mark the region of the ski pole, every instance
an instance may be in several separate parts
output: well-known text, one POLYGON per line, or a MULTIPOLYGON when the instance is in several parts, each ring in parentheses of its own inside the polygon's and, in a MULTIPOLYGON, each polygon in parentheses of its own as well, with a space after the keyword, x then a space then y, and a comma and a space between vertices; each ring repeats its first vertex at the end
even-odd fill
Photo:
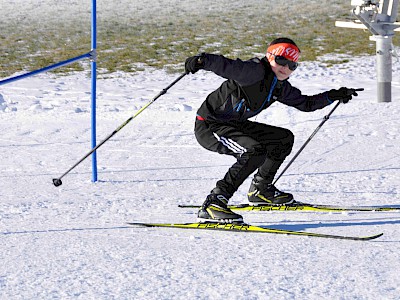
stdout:
POLYGON ((316 134, 319 130, 330 117, 332 114, 340 104, 342 102, 338 102, 335 106, 330 112, 329 114, 325 116, 323 120, 311 135, 301 147, 291 160, 289 162, 284 169, 280 174, 275 180, 273 183, 273 185, 275 185, 277 181, 278 181, 291 165, 299 155, 304 149, 311 140, 316 134))
MULTIPOLYGON (((320 129, 330 117, 332 114, 340 104, 341 102, 339 101, 335 106, 324 118, 317 128, 315 130, 298 151, 294 156, 289 162, 284 169, 280 174, 275 180, 273 183, 274 186, 276 183, 282 176, 296 159, 299 155, 320 129)), ((358 88, 360 89, 354 89, 354 91, 361 91, 365 90, 362 88, 358 88)))
POLYGON ((59 177, 53 179, 53 184, 57 187, 61 185, 62 185, 62 183, 61 179, 87 158, 90 155, 106 142, 124 127, 132 120, 135 118, 148 107, 153 103, 160 97, 165 94, 169 89, 184 77, 188 73, 183 73, 169 85, 165 88, 156 96, 149 102, 144 106, 135 114, 129 118, 102 141, 90 151, 86 154, 76 163, 69 169, 63 174, 59 177))

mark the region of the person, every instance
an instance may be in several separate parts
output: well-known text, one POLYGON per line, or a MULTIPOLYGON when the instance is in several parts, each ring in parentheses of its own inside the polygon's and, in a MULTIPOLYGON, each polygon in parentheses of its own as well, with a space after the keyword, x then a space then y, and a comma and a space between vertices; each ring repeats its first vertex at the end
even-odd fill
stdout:
POLYGON ((194 74, 201 69, 212 72, 226 79, 219 88, 209 94, 198 110, 195 125, 195 136, 199 144, 206 149, 222 154, 234 156, 237 160, 229 169, 223 178, 217 182, 198 212, 198 221, 203 222, 234 223, 243 221, 243 217, 228 208, 228 202, 239 187, 254 171, 255 173, 248 192, 248 201, 252 204, 284 205, 294 203, 293 195, 279 190, 272 184, 274 177, 284 160, 291 152, 294 141, 294 135, 290 130, 248 120, 268 108, 276 101, 303 111, 309 112, 326 107, 337 100, 346 103, 354 96, 358 96, 355 90, 344 87, 309 96, 302 94, 300 90, 290 84, 288 79, 298 66, 300 50, 293 40, 283 37, 274 40, 269 44, 266 54, 262 59, 256 58, 245 61, 239 59, 233 60, 220 55, 205 53, 187 58, 185 62, 185 72, 194 74))

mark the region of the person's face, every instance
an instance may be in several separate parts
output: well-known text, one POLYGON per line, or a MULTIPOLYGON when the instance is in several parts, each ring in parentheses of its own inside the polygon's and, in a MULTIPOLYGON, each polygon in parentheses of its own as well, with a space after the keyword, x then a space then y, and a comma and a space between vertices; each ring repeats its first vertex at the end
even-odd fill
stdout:
POLYGON ((288 65, 283 66, 279 65, 274 61, 276 60, 272 60, 270 63, 272 70, 276 76, 278 80, 285 80, 289 78, 289 76, 295 71, 290 70, 288 66, 288 65))

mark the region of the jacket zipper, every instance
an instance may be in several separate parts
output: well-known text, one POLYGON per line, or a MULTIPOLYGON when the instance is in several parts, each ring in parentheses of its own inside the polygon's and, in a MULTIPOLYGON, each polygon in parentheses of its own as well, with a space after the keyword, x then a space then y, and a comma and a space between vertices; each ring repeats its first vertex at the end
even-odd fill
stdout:
POLYGON ((277 83, 277 81, 278 81, 276 76, 274 76, 273 82, 272 82, 270 90, 268 95, 261 107, 254 113, 257 114, 264 108, 264 107, 267 102, 269 103, 271 100, 273 92, 277 83))

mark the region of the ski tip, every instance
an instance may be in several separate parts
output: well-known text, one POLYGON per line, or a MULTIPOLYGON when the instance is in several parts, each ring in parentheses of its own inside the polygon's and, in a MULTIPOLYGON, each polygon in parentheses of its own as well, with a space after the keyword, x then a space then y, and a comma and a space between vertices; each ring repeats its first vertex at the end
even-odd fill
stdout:
POLYGON ((383 236, 383 233, 379 233, 381 234, 377 234, 370 237, 370 239, 375 239, 380 237, 383 236))
POLYGON ((373 236, 368 236, 357 238, 357 240, 367 241, 376 239, 384 235, 382 234, 384 233, 378 233, 380 234, 371 235, 373 236))

